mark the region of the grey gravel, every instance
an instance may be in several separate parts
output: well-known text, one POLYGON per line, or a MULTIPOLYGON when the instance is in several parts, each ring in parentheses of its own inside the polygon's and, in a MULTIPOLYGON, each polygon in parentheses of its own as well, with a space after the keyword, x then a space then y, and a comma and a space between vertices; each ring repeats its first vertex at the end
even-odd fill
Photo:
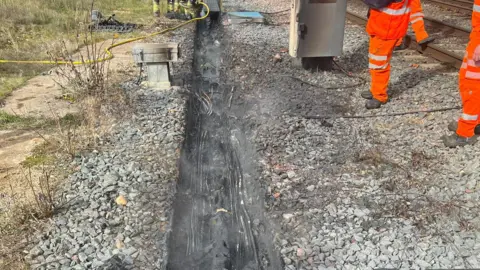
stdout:
MULTIPOLYGON (((319 120, 306 120, 301 115, 368 115, 378 113, 390 113, 429 108, 453 107, 459 104, 457 70, 444 68, 433 60, 412 51, 394 52, 390 87, 395 93, 390 102, 377 112, 367 111, 360 93, 369 89, 368 58, 368 38, 364 28, 348 23, 345 31, 344 52, 336 61, 348 71, 367 80, 366 84, 351 88, 329 89, 310 87, 284 76, 289 75, 320 86, 350 85, 358 81, 338 71, 310 73, 301 69, 282 48, 288 48, 288 25, 228 25, 227 29, 232 32, 230 50, 226 53, 231 56, 229 79, 246 89, 237 95, 246 99, 251 107, 245 114, 248 124, 255 127, 251 138, 259 147, 259 169, 262 173, 259 181, 265 184, 268 198, 266 205, 273 223, 280 224, 278 245, 287 269, 366 269, 385 268, 408 269, 475 267, 479 260, 480 244, 479 191, 476 187, 480 176, 478 146, 452 150, 443 147, 439 137, 447 133, 447 124, 461 112, 455 110, 437 113, 358 119, 328 118, 329 126, 319 120), (302 260, 298 255, 298 249, 313 251, 302 260), (274 63, 273 58, 278 52, 284 61, 274 63), (282 195, 275 199, 276 192, 282 195)), ((247 7, 256 10, 266 8, 265 1, 248 1, 247 7)), ((349 9, 366 15, 366 7, 349 3, 349 9)), ((456 39, 444 40, 451 46, 463 50, 456 39)), ((425 11, 445 19, 448 12, 434 14, 428 6, 425 11)))
MULTIPOLYGON (((432 60, 411 51, 394 53, 390 88, 394 93, 390 102, 377 112, 366 111, 359 92, 369 90, 368 57, 368 37, 363 28, 349 23, 345 31, 344 54, 336 61, 352 74, 367 79, 367 84, 349 88, 329 89, 308 86, 290 78, 286 74, 320 86, 350 85, 359 81, 340 72, 310 72, 302 70, 282 49, 288 47, 288 25, 225 25, 229 45, 224 57, 227 81, 238 86, 232 104, 232 110, 244 111, 245 126, 252 126, 250 141, 258 147, 258 179, 265 187, 268 218, 277 226, 277 245, 287 269, 364 269, 387 268, 410 269, 479 267, 480 241, 479 192, 477 182, 480 176, 477 145, 453 150, 443 148, 439 137, 447 133, 446 126, 451 119, 457 118, 460 111, 358 119, 332 118, 325 121, 304 119, 301 115, 365 115, 454 106, 459 104, 456 70, 445 69, 432 60), (280 54, 283 61, 273 62, 275 54, 280 54)), ((155 92, 134 87, 127 83, 126 89, 134 103, 135 112, 131 119, 117 126, 111 138, 103 142, 111 148, 77 158, 74 164, 82 166, 70 179, 72 184, 66 197, 73 200, 68 212, 55 217, 54 224, 68 229, 53 228, 30 252, 32 263, 41 264, 53 255, 68 255, 62 265, 75 269, 119 264, 153 270, 165 263, 165 232, 148 230, 168 222, 171 214, 169 209, 174 182, 176 151, 182 136, 183 102, 176 92, 155 92), (128 199, 127 207, 120 207, 112 203, 120 193, 128 199), (157 163, 158 156, 164 157, 166 164, 157 163), (119 236, 123 246, 114 246, 119 236), (147 258, 160 258, 152 262, 147 258)), ((290 0, 253 0, 246 2, 225 1, 226 8, 274 11, 289 8, 290 0)), ((271 18, 275 22, 289 19, 287 14, 271 18)), ((362 12, 366 7, 355 7, 350 4, 349 8, 362 12)))
MULTIPOLYGON (((178 151, 183 139, 185 98, 175 89, 164 91, 146 89, 137 85, 132 81, 127 81, 122 85, 131 107, 119 108, 129 113, 117 120, 114 127, 108 135, 100 139, 95 150, 76 157, 71 166, 79 169, 67 179, 62 191, 69 202, 53 219, 51 226, 40 235, 26 258, 31 263, 33 269, 89 269, 157 269, 165 267, 167 251, 167 241, 170 219, 172 214, 171 205, 176 183, 178 151), (127 199, 127 206, 117 205, 114 200, 121 195, 127 199)), ((177 77, 191 72, 193 43, 189 41, 195 28, 190 26, 178 31, 173 39, 181 43, 183 58, 174 66, 177 77)), ((167 37, 159 37, 158 41, 165 41, 167 37)))

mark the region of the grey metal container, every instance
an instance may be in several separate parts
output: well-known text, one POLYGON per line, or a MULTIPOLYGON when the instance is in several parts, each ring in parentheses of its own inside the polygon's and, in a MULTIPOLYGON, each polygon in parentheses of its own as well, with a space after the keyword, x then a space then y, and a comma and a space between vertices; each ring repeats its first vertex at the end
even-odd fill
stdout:
POLYGON ((220 1, 222 0, 204 0, 203 2, 209 6, 210 12, 214 13, 222 11, 221 10, 221 6, 220 1))
POLYGON ((291 56, 300 58, 319 57, 331 57, 341 55, 343 50, 344 31, 345 25, 347 0, 292 0, 291 11, 289 52, 291 56))
POLYGON ((177 43, 138 43, 133 46, 132 53, 134 60, 136 64, 151 63, 159 63, 174 62, 178 61, 179 53, 179 48, 177 43))

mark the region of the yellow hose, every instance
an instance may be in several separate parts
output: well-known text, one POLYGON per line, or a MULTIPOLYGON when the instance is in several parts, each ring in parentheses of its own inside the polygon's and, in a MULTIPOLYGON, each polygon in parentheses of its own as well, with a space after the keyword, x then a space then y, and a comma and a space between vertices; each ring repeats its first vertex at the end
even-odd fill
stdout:
POLYGON ((0 59, 0 63, 6 63, 29 64, 58 64, 62 65, 67 64, 80 65, 97 63, 106 61, 110 60, 115 57, 110 50, 117 47, 136 41, 141 40, 158 35, 164 34, 178 29, 182 27, 195 21, 203 20, 207 18, 210 12, 208 5, 202 2, 198 2, 206 8, 206 14, 203 16, 198 18, 194 18, 188 21, 179 24, 173 27, 165 29, 161 31, 139 37, 128 39, 124 41, 116 43, 111 45, 105 49, 106 57, 100 59, 81 61, 61 61, 39 60, 4 60, 0 59))

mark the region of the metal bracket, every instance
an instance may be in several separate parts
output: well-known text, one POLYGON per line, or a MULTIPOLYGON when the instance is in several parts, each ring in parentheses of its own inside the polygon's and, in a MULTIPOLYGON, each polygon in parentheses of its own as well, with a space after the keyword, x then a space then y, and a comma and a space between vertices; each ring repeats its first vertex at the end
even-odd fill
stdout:
POLYGON ((302 39, 304 39, 307 32, 307 26, 303 23, 299 23, 298 32, 299 37, 302 39))
POLYGON ((153 43, 148 44, 136 44, 132 50, 135 64, 145 67, 147 80, 144 84, 150 87, 158 89, 168 89, 171 85, 171 62, 178 62, 178 56, 179 48, 177 43, 165 43, 161 44, 153 43))
POLYGON ((140 58, 142 62, 145 60, 144 57, 144 50, 142 49, 140 49, 138 53, 139 53, 140 58))

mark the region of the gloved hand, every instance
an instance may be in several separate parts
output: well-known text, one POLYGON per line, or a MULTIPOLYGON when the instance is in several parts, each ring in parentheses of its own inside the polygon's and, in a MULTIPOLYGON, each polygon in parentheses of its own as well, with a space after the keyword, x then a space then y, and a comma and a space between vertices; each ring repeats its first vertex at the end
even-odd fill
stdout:
POLYGON ((477 45, 477 46, 474 52, 472 57, 475 62, 479 62, 480 60, 480 45, 477 45))

